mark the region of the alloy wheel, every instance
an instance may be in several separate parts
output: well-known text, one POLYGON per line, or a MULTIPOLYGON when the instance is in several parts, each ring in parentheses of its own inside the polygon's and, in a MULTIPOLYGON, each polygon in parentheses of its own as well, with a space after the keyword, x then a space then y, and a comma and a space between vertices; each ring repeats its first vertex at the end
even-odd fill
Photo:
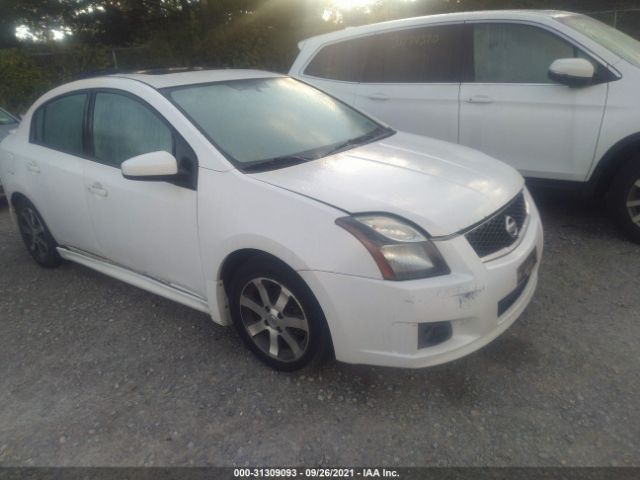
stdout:
POLYGON ((20 229, 24 240, 27 247, 31 253, 39 258, 46 258, 49 252, 49 248, 46 238, 46 231, 44 226, 37 213, 31 208, 27 206, 21 209, 19 219, 20 229))
POLYGON ((250 281, 244 286, 240 295, 240 314, 243 326, 253 342, 262 352, 279 361, 286 362, 294 362, 303 356, 309 345, 309 322, 299 301, 290 290, 280 283, 271 279, 260 277, 250 281))
POLYGON ((627 198, 626 205, 629 215, 633 223, 640 227, 640 179, 637 179, 635 183, 632 186, 630 190, 627 198))

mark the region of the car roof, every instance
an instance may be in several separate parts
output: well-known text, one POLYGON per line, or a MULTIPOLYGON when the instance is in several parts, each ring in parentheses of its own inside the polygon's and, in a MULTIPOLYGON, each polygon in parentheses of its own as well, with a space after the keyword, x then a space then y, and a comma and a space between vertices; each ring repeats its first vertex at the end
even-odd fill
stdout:
POLYGON ((145 85, 155 90, 180 86, 248 79, 285 77, 285 75, 266 71, 257 70, 229 69, 170 68, 159 70, 143 70, 135 72, 102 72, 101 74, 87 75, 82 78, 59 86, 50 90, 40 97, 29 109, 27 116, 42 104, 58 96, 81 90, 101 88, 117 88, 127 90, 127 82, 134 82, 140 85, 145 85))
POLYGON ((300 42, 299 46, 306 42, 321 43, 342 38, 373 33, 382 30, 414 26, 418 25, 479 20, 529 20, 533 21, 548 20, 564 16, 578 14, 566 11, 552 10, 519 9, 517 10, 490 10, 452 13, 414 17, 388 21, 347 28, 340 30, 308 38, 300 42))
POLYGON ((105 77, 114 77, 125 78, 141 82, 157 89, 186 85, 235 80, 261 78, 280 77, 284 75, 260 70, 236 69, 200 69, 168 68, 170 69, 146 70, 129 73, 115 73, 105 77))

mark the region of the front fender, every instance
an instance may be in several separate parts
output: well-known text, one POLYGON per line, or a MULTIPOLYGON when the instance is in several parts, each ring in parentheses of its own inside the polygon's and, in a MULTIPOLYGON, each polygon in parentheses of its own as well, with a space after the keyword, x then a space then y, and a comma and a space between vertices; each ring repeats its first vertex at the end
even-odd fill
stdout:
POLYGON ((207 294, 213 316, 216 321, 226 317, 220 299, 220 272, 226 258, 234 252, 243 249, 260 250, 276 257, 298 272, 310 270, 333 272, 372 278, 381 278, 378 267, 364 247, 348 232, 335 224, 336 219, 345 215, 343 211, 290 191, 254 179, 237 171, 223 172, 201 169, 198 190, 198 223, 203 271, 207 284, 207 294))

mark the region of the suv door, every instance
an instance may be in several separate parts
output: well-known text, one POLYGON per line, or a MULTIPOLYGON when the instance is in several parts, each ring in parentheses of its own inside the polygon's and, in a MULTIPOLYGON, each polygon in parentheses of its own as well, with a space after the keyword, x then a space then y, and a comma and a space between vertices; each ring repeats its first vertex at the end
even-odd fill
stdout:
POLYGON ((527 24, 490 22, 469 24, 473 29, 472 69, 469 73, 469 81, 462 84, 460 108, 460 143, 480 150, 513 166, 526 176, 581 181, 586 179, 594 156, 607 96, 607 81, 576 89, 553 83, 548 76, 549 67, 556 59, 582 57, 593 62, 599 75, 605 78, 609 72, 596 61, 567 40, 542 27, 527 24))
POLYGON ((83 128, 89 95, 86 91, 66 94, 48 101, 37 109, 32 116, 29 143, 24 150, 16 154, 17 165, 26 170, 27 194, 42 216, 58 244, 96 253, 97 246, 85 197, 84 183, 83 179, 86 149, 83 128))
POLYGON ((197 223, 197 161, 195 154, 182 138, 155 110, 138 98, 116 90, 99 90, 92 95, 92 120, 89 127, 93 162, 86 162, 85 177, 88 203, 102 256, 115 263, 142 274, 202 296, 205 291, 200 259, 197 223), (162 150, 174 154, 182 170, 189 170, 192 182, 175 184, 164 181, 143 181, 124 179, 120 169, 122 162, 137 155, 162 150))
POLYGON ((468 38, 465 34, 464 25, 448 24, 404 29, 376 34, 366 60, 362 80, 356 91, 355 105, 364 111, 403 131, 437 138, 453 142, 458 142, 459 94, 463 60, 460 54, 468 38))

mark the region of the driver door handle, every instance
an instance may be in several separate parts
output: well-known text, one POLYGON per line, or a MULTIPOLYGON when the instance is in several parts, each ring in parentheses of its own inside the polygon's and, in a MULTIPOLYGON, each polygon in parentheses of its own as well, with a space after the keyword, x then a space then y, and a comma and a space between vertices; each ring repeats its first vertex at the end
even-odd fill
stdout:
POLYGON ((467 104, 468 103, 475 104, 490 104, 494 102, 493 98, 487 95, 474 95, 466 99, 467 104))
POLYGON ((107 197, 109 192, 105 189, 103 187, 99 182, 96 182, 88 186, 88 190, 92 193, 97 196, 103 197, 107 197))
POLYGON ((374 93, 369 95, 368 94, 367 98, 378 101, 385 101, 389 99, 389 98, 386 94, 380 93, 374 93))
POLYGON ((26 165, 28 170, 32 173, 36 174, 40 173, 40 169, 37 164, 33 162, 30 162, 26 165))

